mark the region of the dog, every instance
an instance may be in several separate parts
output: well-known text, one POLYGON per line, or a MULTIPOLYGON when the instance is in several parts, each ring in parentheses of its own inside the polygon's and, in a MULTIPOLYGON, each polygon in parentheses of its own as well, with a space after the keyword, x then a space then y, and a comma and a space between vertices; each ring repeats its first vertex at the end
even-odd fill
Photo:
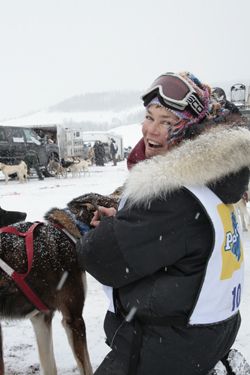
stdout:
POLYGON ((62 166, 62 164, 57 161, 53 160, 50 160, 49 164, 48 162, 48 170, 54 174, 55 174, 55 176, 59 178, 60 177, 67 177, 67 168, 62 166))
POLYGON ((27 182, 27 178, 28 170, 26 163, 23 161, 22 160, 19 164, 15 165, 8 165, 0 162, 0 171, 4 174, 6 185, 8 182, 10 174, 11 175, 16 173, 20 182, 23 183, 23 182, 27 182))
POLYGON ((247 203, 249 199, 249 191, 245 192, 240 200, 235 204, 234 205, 235 208, 240 220, 240 224, 242 228, 243 231, 248 231, 248 227, 250 224, 250 217, 247 206, 247 203))
MULTIPOLYGON (((73 157, 69 160, 70 159, 65 160, 64 158, 61 158, 61 165, 65 168, 67 169, 68 168, 73 164, 75 163, 75 157, 73 157)), ((78 159, 77 162, 79 162, 78 159)))
POLYGON ((77 163, 75 163, 70 166, 70 170, 72 174, 72 177, 81 176, 81 172, 85 173, 83 174, 89 173, 89 169, 87 168, 92 164, 90 159, 86 159, 88 160, 81 160, 77 163))
POLYGON ((13 211, 7 211, 0 207, 0 227, 1 227, 13 224, 25 220, 27 215, 25 212, 13 211))
MULTIPOLYGON (((12 278, 0 268, 0 317, 7 319, 18 319, 29 318, 32 323, 36 337, 41 367, 44 375, 56 375, 57 371, 53 351, 51 325, 54 312, 61 311, 63 318, 62 323, 64 327, 81 375, 92 375, 92 370, 87 347, 85 325, 82 315, 86 291, 85 273, 78 268, 75 247, 75 243, 90 225, 91 220, 99 204, 108 207, 117 207, 118 195, 103 196, 98 194, 91 193, 76 198, 69 202, 66 209, 51 208, 45 215, 46 223, 37 223, 24 222, 16 224, 13 227, 20 232, 27 232, 34 224, 38 224, 33 233, 33 245, 34 257, 28 278, 28 285, 44 305, 48 311, 38 310, 34 305, 21 291, 12 278)), ((29 267, 25 248, 24 239, 14 234, 3 232, 10 226, 0 229, 0 258, 17 273, 25 273, 29 267)), ((4 363, 2 355, 0 361, 0 375, 4 374, 4 363)))

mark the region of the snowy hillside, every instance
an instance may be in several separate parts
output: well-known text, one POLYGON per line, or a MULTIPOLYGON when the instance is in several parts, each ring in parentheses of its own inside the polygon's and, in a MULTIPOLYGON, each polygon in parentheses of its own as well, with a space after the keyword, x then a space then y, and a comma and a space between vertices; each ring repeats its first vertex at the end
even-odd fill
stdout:
POLYGON ((50 125, 62 125, 66 127, 82 128, 86 130, 106 130, 118 126, 124 125, 138 121, 142 118, 143 108, 142 106, 138 106, 125 111, 116 112, 111 110, 107 111, 96 111, 74 112, 51 112, 47 110, 42 111, 29 115, 0 122, 2 125, 23 126, 50 125))
POLYGON ((139 92, 134 93, 126 92, 119 92, 115 93, 109 92, 104 93, 95 93, 82 95, 70 98, 58 104, 37 112, 30 114, 2 121, 0 123, 4 125, 21 126, 54 125, 58 125, 86 130, 107 130, 116 127, 136 123, 141 121, 143 114, 143 106, 141 101, 139 92))

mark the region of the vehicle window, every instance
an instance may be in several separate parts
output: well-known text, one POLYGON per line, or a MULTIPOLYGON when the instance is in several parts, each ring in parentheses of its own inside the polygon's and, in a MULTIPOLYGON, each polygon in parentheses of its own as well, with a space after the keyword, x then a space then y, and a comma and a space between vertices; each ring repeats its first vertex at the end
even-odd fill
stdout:
POLYGON ((5 129, 0 129, 0 142, 6 142, 7 140, 4 130, 5 129))
POLYGON ((23 129, 25 134, 27 144, 28 143, 32 143, 37 145, 41 145, 40 137, 31 129, 23 129))
POLYGON ((22 130, 17 128, 13 128, 10 130, 13 143, 24 143, 24 136, 22 130))

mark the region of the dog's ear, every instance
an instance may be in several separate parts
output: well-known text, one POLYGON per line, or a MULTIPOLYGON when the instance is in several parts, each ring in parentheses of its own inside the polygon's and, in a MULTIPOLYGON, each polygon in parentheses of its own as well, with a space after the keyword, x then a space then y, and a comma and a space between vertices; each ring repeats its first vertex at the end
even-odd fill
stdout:
POLYGON ((98 209, 97 198, 96 194, 90 193, 91 194, 86 194, 78 197, 69 202, 67 205, 69 209, 76 217, 79 220, 83 223, 89 226, 92 219, 95 211, 98 209))
POLYGON ((118 201, 120 199, 124 189, 124 186, 120 186, 114 190, 110 195, 110 197, 111 197, 117 200, 118 201))

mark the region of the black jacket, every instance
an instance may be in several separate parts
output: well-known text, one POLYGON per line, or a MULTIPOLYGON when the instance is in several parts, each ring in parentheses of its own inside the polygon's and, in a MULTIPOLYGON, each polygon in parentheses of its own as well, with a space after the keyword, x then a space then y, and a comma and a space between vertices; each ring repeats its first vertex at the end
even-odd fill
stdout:
POLYGON ((117 146, 115 142, 111 141, 110 148, 110 152, 112 156, 115 156, 117 152, 117 146))
POLYGON ((82 266, 100 282, 115 288, 119 308, 116 315, 109 312, 104 323, 108 341, 113 349, 97 371, 97 375, 131 375, 128 371, 132 356, 131 349, 136 340, 140 349, 140 357, 136 371, 137 375, 165 374, 184 375, 206 374, 227 352, 234 342, 239 326, 239 315, 219 324, 197 327, 154 324, 155 318, 178 316, 188 318, 192 311, 212 249, 213 241, 213 231, 210 221, 200 204, 183 185, 207 185, 217 194, 224 203, 236 203, 248 187, 250 158, 250 134, 248 130, 239 128, 231 129, 219 126, 192 141, 186 141, 163 156, 158 156, 140 163, 133 168, 127 181, 124 194, 127 198, 124 208, 119 211, 115 217, 103 218, 99 226, 83 239, 82 266), (142 342, 137 342, 138 328, 133 324, 146 318, 147 323, 142 326, 142 342), (124 317, 132 307, 136 307, 136 318, 129 323, 124 322, 124 317))

